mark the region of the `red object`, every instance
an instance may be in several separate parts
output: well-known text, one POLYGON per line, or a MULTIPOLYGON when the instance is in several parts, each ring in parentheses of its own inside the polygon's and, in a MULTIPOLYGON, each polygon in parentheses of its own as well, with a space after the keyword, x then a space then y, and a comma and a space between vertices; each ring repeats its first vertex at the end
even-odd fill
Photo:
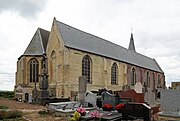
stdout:
POLYGON ((124 98, 131 98, 133 102, 139 103, 143 103, 144 101, 144 93, 136 93, 135 90, 131 89, 131 90, 120 92, 119 93, 119 97, 124 98))
POLYGON ((104 104, 102 108, 108 108, 112 109, 112 105, 110 104, 104 104))
POLYGON ((115 109, 116 107, 117 111, 118 109, 122 109, 123 108, 125 104, 123 103, 116 105, 115 109))

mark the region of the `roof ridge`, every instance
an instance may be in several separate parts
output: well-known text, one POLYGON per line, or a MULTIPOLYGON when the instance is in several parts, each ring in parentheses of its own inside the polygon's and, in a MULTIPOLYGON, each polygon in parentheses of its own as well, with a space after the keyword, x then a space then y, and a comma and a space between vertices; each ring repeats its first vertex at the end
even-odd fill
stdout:
POLYGON ((44 42, 43 43, 44 39, 43 39, 44 37, 43 36, 48 33, 49 33, 48 31, 41 28, 37 28, 36 31, 31 39, 31 40, 28 45, 23 54, 24 55, 39 55, 45 53, 44 42))
POLYGON ((42 37, 42 35, 41 30, 42 29, 38 28, 38 31, 40 39, 41 47, 43 51, 43 54, 46 53, 44 48, 43 44, 42 40, 43 42, 42 37))
MULTIPOLYGON (((153 60, 153 58, 147 56, 137 52, 131 51, 132 52, 140 55, 153 60)), ((130 50, 129 49, 129 51, 130 51, 130 50)))
POLYGON ((164 73, 162 69, 154 58, 153 59, 162 72, 164 73))
POLYGON ((25 50, 23 54, 24 56, 26 52, 30 46, 31 42, 35 36, 35 35, 38 30, 37 28, 35 33, 34 33, 32 38, 31 39, 31 40, 25 50))
POLYGON ((41 38, 44 51, 45 53, 46 51, 46 49, 49 37, 50 33, 51 32, 41 28, 38 28, 38 29, 40 33, 41 38))

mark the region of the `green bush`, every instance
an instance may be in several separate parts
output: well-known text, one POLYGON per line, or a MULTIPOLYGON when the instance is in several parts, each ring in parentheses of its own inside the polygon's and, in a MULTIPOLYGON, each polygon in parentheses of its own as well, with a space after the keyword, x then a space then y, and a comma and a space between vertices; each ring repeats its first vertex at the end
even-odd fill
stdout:
POLYGON ((40 110, 38 113, 41 115, 48 115, 49 113, 49 111, 47 110, 40 110))
POLYGON ((0 112, 0 120, 2 119, 6 119, 5 118, 6 111, 2 110, 0 112))
POLYGON ((22 112, 21 111, 13 110, 15 111, 10 111, 10 113, 8 113, 8 117, 6 117, 12 119, 13 118, 22 117, 22 112))
POLYGON ((9 111, 1 110, 0 113, 0 119, 4 120, 5 119, 13 119, 17 118, 22 117, 22 112, 21 111, 13 110, 14 111, 9 111))
POLYGON ((9 109, 9 107, 4 105, 0 104, 0 109, 9 109))
POLYGON ((11 99, 15 98, 14 97, 14 91, 0 91, 0 97, 11 99))

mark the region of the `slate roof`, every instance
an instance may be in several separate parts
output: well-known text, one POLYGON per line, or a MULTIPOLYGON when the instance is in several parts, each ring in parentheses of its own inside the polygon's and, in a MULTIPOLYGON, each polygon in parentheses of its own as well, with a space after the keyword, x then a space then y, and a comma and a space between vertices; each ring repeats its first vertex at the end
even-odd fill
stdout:
POLYGON ((49 38, 49 34, 50 32, 40 28, 38 28, 33 37, 31 41, 25 51, 23 55, 40 55, 44 54, 46 49, 48 40, 49 38))
POLYGON ((59 29, 59 31, 64 41, 65 46, 67 47, 76 49, 92 53, 99 55, 117 60, 131 64, 135 65, 152 70, 163 73, 162 69, 160 67, 157 62, 153 59, 138 53, 134 51, 129 50, 123 47, 101 38, 88 33, 82 31, 77 29, 58 21, 56 21, 59 29))

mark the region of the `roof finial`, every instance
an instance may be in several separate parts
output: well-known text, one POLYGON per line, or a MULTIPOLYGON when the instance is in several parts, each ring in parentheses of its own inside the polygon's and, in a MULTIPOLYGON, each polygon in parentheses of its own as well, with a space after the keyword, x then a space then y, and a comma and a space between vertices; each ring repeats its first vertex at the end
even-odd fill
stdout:
POLYGON ((133 33, 133 28, 131 26, 131 33, 133 33))

